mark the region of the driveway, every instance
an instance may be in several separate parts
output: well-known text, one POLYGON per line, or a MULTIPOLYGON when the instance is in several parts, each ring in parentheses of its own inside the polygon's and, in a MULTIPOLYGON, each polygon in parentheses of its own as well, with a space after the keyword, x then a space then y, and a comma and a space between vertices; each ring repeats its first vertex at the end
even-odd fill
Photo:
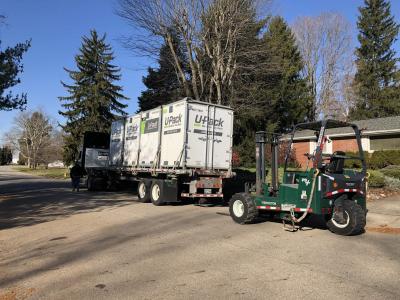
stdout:
POLYGON ((62 180, 50 180, 24 175, 3 166, 0 170, 0 299, 161 299, 272 299, 276 298, 321 299, 365 298, 370 299, 400 299, 400 235, 370 232, 354 237, 337 236, 324 229, 309 229, 291 233, 283 230, 280 222, 264 222, 243 226, 233 223, 226 207, 201 207, 190 205, 156 206, 136 202, 132 192, 70 192, 69 182, 62 180))

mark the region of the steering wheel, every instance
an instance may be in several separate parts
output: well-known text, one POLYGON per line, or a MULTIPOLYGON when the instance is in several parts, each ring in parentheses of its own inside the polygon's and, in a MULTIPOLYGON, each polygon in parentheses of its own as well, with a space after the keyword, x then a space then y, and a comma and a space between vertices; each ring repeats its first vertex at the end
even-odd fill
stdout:
POLYGON ((335 158, 345 158, 343 159, 353 158, 345 155, 340 154, 344 152, 340 151, 335 151, 334 153, 330 154, 322 154, 323 157, 330 158, 330 159, 335 158))

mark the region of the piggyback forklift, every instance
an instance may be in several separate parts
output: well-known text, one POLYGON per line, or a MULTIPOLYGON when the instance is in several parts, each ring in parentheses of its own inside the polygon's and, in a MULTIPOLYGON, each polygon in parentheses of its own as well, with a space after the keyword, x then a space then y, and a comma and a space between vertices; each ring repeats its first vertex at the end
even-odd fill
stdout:
POLYGON ((328 228, 334 233, 342 235, 355 235, 363 232, 366 224, 366 203, 367 181, 366 163, 363 154, 360 131, 356 125, 334 120, 325 120, 311 123, 302 123, 295 126, 290 135, 290 139, 286 156, 282 183, 278 183, 278 152, 280 136, 263 132, 256 132, 256 180, 255 191, 235 194, 231 198, 229 205, 230 214, 233 220, 240 224, 252 223, 261 213, 266 212, 276 215, 282 220, 285 228, 293 231, 297 229, 300 222, 312 214, 319 215, 325 219, 328 228), (300 130, 310 130, 315 132, 317 138, 316 147, 313 153, 304 153, 308 159, 307 170, 289 170, 289 159, 291 154, 293 141, 295 133, 300 130), (323 153, 325 144, 330 141, 326 134, 327 129, 342 128, 351 127, 354 132, 358 147, 358 156, 348 156, 342 151, 336 151, 332 154, 323 153), (265 146, 270 143, 272 156, 271 167, 272 176, 271 184, 266 183, 265 146), (359 159, 362 166, 361 170, 343 168, 346 159, 359 159), (288 221, 291 226, 286 226, 288 221))

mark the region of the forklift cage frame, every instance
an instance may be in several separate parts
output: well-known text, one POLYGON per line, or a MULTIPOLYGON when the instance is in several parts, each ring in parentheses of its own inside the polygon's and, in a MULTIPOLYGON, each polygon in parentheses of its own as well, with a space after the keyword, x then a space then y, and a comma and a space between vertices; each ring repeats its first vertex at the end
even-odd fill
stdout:
POLYGON ((367 168, 361 141, 361 131, 356 124, 350 123, 329 119, 320 121, 307 123, 301 123, 294 126, 291 132, 290 140, 286 154, 285 159, 284 172, 288 171, 287 170, 289 160, 292 149, 293 142, 296 131, 300 129, 311 130, 318 132, 317 139, 317 143, 316 147, 314 151, 315 153, 312 158, 316 163, 316 167, 321 170, 323 161, 322 154, 325 134, 327 129, 341 128, 350 127, 353 129, 357 143, 359 156, 350 157, 348 156, 337 156, 345 159, 360 159, 362 167, 362 172, 366 175, 367 168))

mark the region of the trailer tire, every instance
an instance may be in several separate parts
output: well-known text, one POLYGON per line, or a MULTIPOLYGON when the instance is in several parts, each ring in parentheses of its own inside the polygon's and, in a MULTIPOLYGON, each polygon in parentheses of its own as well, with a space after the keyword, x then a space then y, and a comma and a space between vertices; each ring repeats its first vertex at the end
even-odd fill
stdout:
POLYGON ((94 191, 96 190, 96 186, 95 181, 96 181, 94 177, 90 176, 88 176, 87 181, 87 190, 90 191, 94 191))
POLYGON ((157 181, 153 181, 153 182, 150 189, 150 198, 152 203, 156 206, 160 206, 165 204, 165 202, 163 200, 163 193, 162 186, 160 181, 156 180, 157 181))
POLYGON ((248 224, 254 222, 258 216, 258 211, 253 199, 250 194, 246 193, 238 193, 233 195, 229 203, 229 209, 230 215, 235 222, 239 224, 248 224))
POLYGON ((150 201, 149 182, 142 180, 138 182, 137 193, 139 202, 145 203, 149 203, 150 201))
POLYGON ((340 206, 343 211, 343 220, 334 220, 336 219, 333 211, 332 216, 327 222, 327 226, 331 232, 335 233, 335 234, 347 236, 360 234, 364 232, 364 228, 366 224, 366 216, 365 212, 360 205, 353 201, 347 199, 347 196, 335 201, 334 211, 336 207, 340 206))

